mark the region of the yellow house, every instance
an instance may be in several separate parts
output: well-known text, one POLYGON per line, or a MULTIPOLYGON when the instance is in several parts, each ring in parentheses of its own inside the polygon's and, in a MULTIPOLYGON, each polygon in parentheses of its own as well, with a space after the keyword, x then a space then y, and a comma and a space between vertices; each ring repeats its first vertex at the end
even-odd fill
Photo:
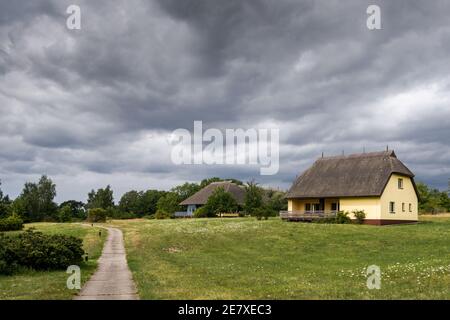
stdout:
POLYGON ((298 177, 286 195, 288 202, 288 211, 280 213, 282 218, 289 220, 307 220, 309 218, 333 215, 340 211, 346 211, 350 213, 350 217, 354 218, 352 211, 363 210, 366 214, 365 223, 377 225, 418 222, 418 194, 414 179, 414 174, 396 157, 395 152, 391 151, 356 154, 345 156, 323 157, 318 159, 311 167, 298 177))

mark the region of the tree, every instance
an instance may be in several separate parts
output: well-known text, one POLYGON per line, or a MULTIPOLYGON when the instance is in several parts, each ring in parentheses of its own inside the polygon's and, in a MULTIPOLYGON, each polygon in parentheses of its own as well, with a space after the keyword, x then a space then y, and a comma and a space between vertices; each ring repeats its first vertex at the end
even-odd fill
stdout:
POLYGON ((56 204, 53 200, 56 195, 56 185, 52 182, 53 181, 44 174, 37 183, 27 182, 24 186, 22 193, 13 203, 13 211, 22 216, 25 222, 41 221, 45 218, 56 218, 57 208, 58 208, 56 204))
POLYGON ((450 197, 449 197, 447 192, 441 192, 439 196, 439 205, 440 207, 445 209, 448 213, 450 210, 450 197))
POLYGON ((200 187, 201 189, 214 182, 218 182, 223 181, 221 178, 217 177, 213 177, 211 178, 203 179, 200 184, 200 187))
POLYGON ((114 203, 113 192, 110 186, 108 185, 107 187, 103 189, 101 188, 96 191, 92 190, 91 191, 88 195, 88 199, 86 207, 89 209, 100 208, 107 210, 113 207, 114 207, 114 203))
POLYGON ((10 208, 11 202, 8 196, 4 196, 2 191, 1 188, 1 180, 0 183, 0 218, 3 218, 9 216, 11 213, 11 206, 10 208))
POLYGON ((43 219, 43 215, 40 213, 39 204, 39 193, 37 184, 29 182, 24 184, 24 188, 20 196, 21 200, 17 202, 21 206, 20 210, 23 218, 25 222, 40 221, 43 219))
POLYGON ((416 186, 419 194, 419 210, 422 212, 436 213, 441 212, 446 212, 450 211, 450 200, 448 195, 446 192, 442 192, 437 189, 434 189, 429 187, 423 183, 417 182, 416 186))
POLYGON ((197 192, 201 189, 200 185, 195 183, 187 183, 187 182, 183 184, 175 187, 171 189, 171 192, 175 192, 179 197, 180 201, 183 201, 191 196, 197 192))
POLYGON ((72 219, 72 210, 70 206, 69 205, 65 205, 58 210, 57 218, 59 222, 70 222, 72 219))
POLYGON ((139 192, 133 190, 126 193, 121 197, 118 207, 120 211, 129 215, 137 216, 141 216, 144 214, 144 210, 145 210, 142 205, 143 192, 139 192))
POLYGON ((180 201, 178 194, 177 194, 173 192, 169 192, 166 194, 158 200, 157 207, 157 211, 160 211, 165 212, 171 215, 178 211, 182 210, 181 209, 179 205, 180 201))
POLYGON ((44 174, 40 179, 38 183, 39 205, 39 210, 41 215, 45 216, 52 217, 56 214, 57 210, 57 204, 53 201, 56 196, 56 185, 52 182, 53 181, 44 174))
POLYGON ((247 182, 245 189, 246 190, 244 202, 244 211, 248 214, 253 215, 256 209, 260 209, 263 205, 263 190, 259 187, 257 183, 252 180, 252 181, 247 182))
POLYGON ((11 208, 9 204, 2 202, 0 202, 0 218, 3 218, 9 216, 11 212, 11 208))
POLYGON ((101 208, 93 208, 88 210, 88 221, 91 222, 106 222, 107 212, 105 209, 101 208))
POLYGON ((27 215, 26 213, 27 213, 25 202, 23 198, 19 196, 11 203, 10 208, 11 213, 14 213, 20 216, 24 219, 27 215))
POLYGON ((87 217, 87 213, 85 209, 85 205, 83 202, 74 200, 67 200, 69 201, 62 202, 59 207, 60 209, 67 206, 70 208, 71 212, 71 217, 76 219, 85 220, 87 217))
POLYGON ((128 218, 135 217, 142 217, 142 216, 155 214, 157 210, 157 204, 159 199, 166 194, 166 192, 157 190, 137 191, 133 190, 124 194, 121 199, 118 207, 123 216, 128 218))
POLYGON ((238 185, 243 185, 243 182, 239 180, 231 178, 229 179, 224 179, 217 177, 213 177, 211 178, 203 179, 200 184, 200 189, 201 189, 213 182, 230 181, 238 185))
POLYGON ((238 211, 238 205, 236 201, 230 193, 225 191, 224 187, 219 187, 214 191, 208 199, 207 203, 205 205, 205 209, 208 216, 216 215, 222 213, 230 213, 238 211))
POLYGON ((285 197, 285 193, 280 191, 271 190, 267 190, 266 193, 267 198, 268 198, 266 207, 267 206, 272 212, 278 213, 278 212, 283 210, 287 210, 288 203, 286 198, 285 197))
POLYGON ((141 201, 142 201, 143 215, 152 215, 156 213, 157 209, 157 204, 160 198, 166 195, 167 192, 163 191, 155 190, 147 190, 143 195, 141 201))

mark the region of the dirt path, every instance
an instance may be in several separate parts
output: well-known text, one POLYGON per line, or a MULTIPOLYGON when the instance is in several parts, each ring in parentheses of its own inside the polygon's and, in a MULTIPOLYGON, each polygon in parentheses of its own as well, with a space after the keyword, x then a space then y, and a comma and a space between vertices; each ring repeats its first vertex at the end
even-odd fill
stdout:
POLYGON ((79 294, 73 300, 138 300, 137 290, 127 263, 122 231, 118 229, 108 227, 108 237, 105 243, 101 256, 98 261, 98 269, 81 290, 79 294))

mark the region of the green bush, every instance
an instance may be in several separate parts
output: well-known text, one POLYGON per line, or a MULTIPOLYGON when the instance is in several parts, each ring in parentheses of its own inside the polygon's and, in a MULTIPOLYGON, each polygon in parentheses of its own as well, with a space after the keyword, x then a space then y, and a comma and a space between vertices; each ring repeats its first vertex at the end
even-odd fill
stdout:
POLYGON ((351 220, 349 216, 348 217, 349 213, 348 212, 340 211, 336 214, 336 218, 335 219, 337 224, 347 224, 351 223, 351 220))
POLYGON ((246 212, 251 214, 250 215, 255 217, 259 220, 263 219, 267 220, 270 217, 277 216, 277 211, 274 210, 274 209, 267 205, 265 205, 261 207, 254 208, 250 211, 248 211, 246 212))
POLYGON ((157 212, 155 214, 155 219, 167 219, 171 218, 171 215, 167 212, 163 210, 157 210, 157 212))
POLYGON ((88 219, 86 219, 90 222, 106 222, 107 212, 105 209, 99 208, 95 208, 93 209, 89 209, 88 214, 88 219))
POLYGON ((80 264, 83 260, 84 251, 82 247, 82 240, 75 237, 63 235, 46 235, 40 232, 35 232, 32 230, 28 230, 17 236, 8 236, 0 235, 0 274, 10 274, 19 266, 31 268, 37 270, 49 270, 66 269, 68 266, 80 264))
POLYGON ((254 208, 256 209, 252 209, 251 212, 247 211, 247 212, 252 213, 250 214, 258 219, 256 220, 262 220, 262 219, 264 215, 264 210, 261 208, 254 208))
POLYGON ((364 210, 354 210, 352 212, 355 218, 355 222, 358 224, 363 224, 366 217, 366 214, 364 210))
POLYGON ((0 219, 0 231, 10 231, 21 230, 23 227, 23 221, 18 215, 14 214, 12 215, 2 219, 0 219))
POLYGON ((209 212, 207 207, 203 206, 195 210, 193 214, 194 217, 197 218, 215 217, 216 216, 213 212, 209 212))

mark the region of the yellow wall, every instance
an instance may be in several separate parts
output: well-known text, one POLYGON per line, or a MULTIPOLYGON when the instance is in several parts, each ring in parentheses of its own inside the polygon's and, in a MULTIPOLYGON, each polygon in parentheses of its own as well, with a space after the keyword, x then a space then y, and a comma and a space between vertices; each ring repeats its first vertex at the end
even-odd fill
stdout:
POLYGON ((418 221, 418 200, 412 181, 409 177, 404 177, 393 173, 381 197, 381 219, 402 220, 409 220, 418 221), (395 202, 395 213, 389 213, 389 202, 395 202), (398 179, 403 178, 403 189, 398 189, 398 179), (402 203, 405 203, 405 212, 402 211, 402 203), (412 204, 412 212, 409 211, 409 204, 412 204))
POLYGON ((380 219, 381 212, 380 207, 380 197, 360 197, 358 198, 340 198, 340 211, 349 211, 349 217, 354 218, 352 211, 357 210, 363 210, 366 214, 366 219, 380 219))

